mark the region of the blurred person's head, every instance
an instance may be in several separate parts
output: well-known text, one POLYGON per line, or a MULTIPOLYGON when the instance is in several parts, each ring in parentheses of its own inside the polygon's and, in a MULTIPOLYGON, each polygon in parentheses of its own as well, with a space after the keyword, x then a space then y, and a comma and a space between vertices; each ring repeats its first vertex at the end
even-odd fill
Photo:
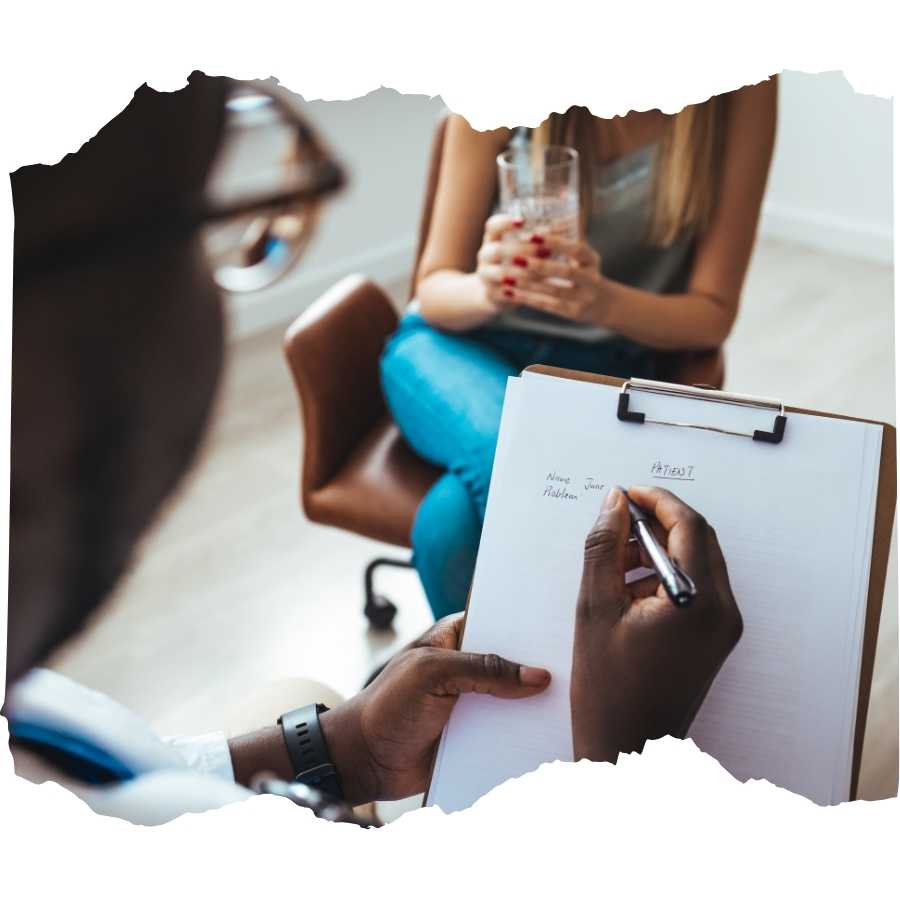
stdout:
POLYGON ((12 175, 15 222, 12 368, 9 613, 7 679, 15 679, 78 630, 127 568, 139 539, 192 461, 213 401, 223 356, 223 318, 219 290, 212 277, 202 237, 204 185, 226 130, 226 100, 235 83, 195 74, 186 89, 165 95, 143 87, 130 105, 79 151, 54 166, 29 166, 12 175))
MULTIPOLYGON (((654 242, 664 245, 673 242, 685 228, 704 229, 715 205, 723 158, 722 149, 729 94, 711 97, 703 103, 687 106, 676 114, 667 116, 660 145, 660 153, 655 175, 651 235, 654 242)), ((586 108, 573 106, 563 114, 553 113, 534 131, 533 146, 563 145, 575 148, 580 153, 582 214, 587 219, 591 213, 593 164, 602 156, 604 142, 614 142, 621 119, 599 120, 586 108)))

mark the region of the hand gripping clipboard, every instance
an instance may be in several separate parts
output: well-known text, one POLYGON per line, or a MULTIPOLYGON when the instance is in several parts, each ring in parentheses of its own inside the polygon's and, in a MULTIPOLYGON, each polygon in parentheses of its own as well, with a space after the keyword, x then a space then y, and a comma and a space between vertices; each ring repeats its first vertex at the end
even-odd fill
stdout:
POLYGON ((629 380, 540 365, 528 366, 525 371, 544 375, 612 386, 621 388, 617 412, 620 421, 631 422, 638 428, 648 425, 705 429, 778 445, 788 428, 792 413, 880 425, 883 430, 879 468, 871 563, 863 639, 853 750, 850 798, 856 800, 877 640, 886 579, 896 501, 897 478, 896 459, 896 427, 883 422, 787 406, 778 401, 724 392, 702 386, 692 387, 634 379, 629 380), (771 431, 739 432, 716 428, 710 425, 648 418, 641 411, 640 399, 642 392, 677 397, 690 397, 702 402, 743 405, 771 411, 773 418, 771 431))

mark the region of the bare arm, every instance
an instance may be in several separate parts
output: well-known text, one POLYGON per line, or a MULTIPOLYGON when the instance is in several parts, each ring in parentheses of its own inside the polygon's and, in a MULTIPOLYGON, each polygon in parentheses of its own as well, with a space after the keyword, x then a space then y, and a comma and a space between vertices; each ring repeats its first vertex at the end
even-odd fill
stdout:
POLYGON ((698 244, 692 275, 686 292, 679 295, 661 295, 609 281, 604 281, 608 301, 604 324, 619 333, 642 344, 663 349, 703 348, 719 346, 728 335, 736 317, 744 280, 752 252, 774 144, 777 106, 777 84, 774 78, 766 82, 739 90, 732 96, 728 116, 720 197, 708 228, 698 244))
POLYGON ((477 327, 496 315, 497 309, 491 301, 485 283, 475 272, 477 254, 482 241, 483 225, 490 213, 496 185, 496 156, 508 143, 509 131, 505 129, 484 133, 475 131, 460 117, 452 116, 448 123, 440 175, 436 193, 431 227, 417 273, 417 294, 423 315, 431 324, 451 331, 462 331, 477 327))
MULTIPOLYGON (((473 692, 511 700, 535 696, 547 687, 552 677, 546 669, 512 662, 492 654, 486 655, 457 651, 464 617, 460 614, 443 618, 418 639, 396 654, 380 675, 356 697, 322 714, 319 720, 327 750, 338 775, 346 802, 357 805, 376 799, 396 799, 422 792, 426 787, 438 741, 460 694, 473 692)), ((236 780, 247 785, 258 772, 273 772, 280 780, 292 780, 295 775, 280 726, 273 725, 228 741, 236 780)))

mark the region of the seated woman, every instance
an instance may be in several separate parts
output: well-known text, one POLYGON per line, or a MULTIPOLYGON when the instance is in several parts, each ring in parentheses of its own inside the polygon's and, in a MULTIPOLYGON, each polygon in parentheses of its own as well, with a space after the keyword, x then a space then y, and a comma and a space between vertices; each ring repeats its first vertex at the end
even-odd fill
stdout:
POLYGON ((531 136, 534 143, 575 146, 581 163, 582 241, 572 241, 547 233, 526 234, 521 220, 495 214, 498 156, 513 136, 508 129, 479 133, 455 116, 448 123, 431 227, 417 274, 417 297, 388 343, 382 361, 382 382, 388 405, 404 436, 418 454, 447 470, 421 502, 412 533, 415 563, 436 618, 464 607, 480 537, 507 378, 536 363, 627 377, 653 377, 658 351, 717 348, 733 326, 753 245, 774 142, 778 85, 773 79, 667 115, 655 109, 602 121, 580 107, 552 116, 531 136))

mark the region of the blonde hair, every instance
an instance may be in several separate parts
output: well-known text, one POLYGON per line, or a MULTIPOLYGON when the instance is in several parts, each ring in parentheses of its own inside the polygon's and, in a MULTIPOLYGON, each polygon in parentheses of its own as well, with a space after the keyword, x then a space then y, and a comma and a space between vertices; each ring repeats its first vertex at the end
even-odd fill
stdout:
MULTIPOLYGON (((727 94, 685 108, 667 121, 661 141, 655 169, 653 192, 653 209, 649 237, 652 242, 662 245, 670 244, 686 229, 703 230, 709 222, 717 199, 722 165, 722 148, 727 94)), ((532 139, 535 148, 559 144, 573 147, 579 151, 583 223, 591 216, 593 200, 593 164, 600 156, 596 119, 586 107, 573 107, 563 114, 553 113, 534 132, 532 139)))

